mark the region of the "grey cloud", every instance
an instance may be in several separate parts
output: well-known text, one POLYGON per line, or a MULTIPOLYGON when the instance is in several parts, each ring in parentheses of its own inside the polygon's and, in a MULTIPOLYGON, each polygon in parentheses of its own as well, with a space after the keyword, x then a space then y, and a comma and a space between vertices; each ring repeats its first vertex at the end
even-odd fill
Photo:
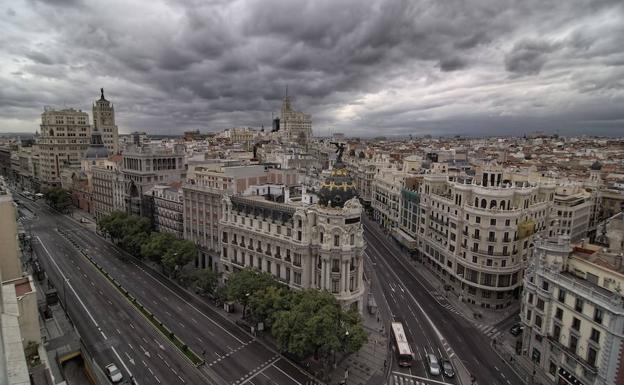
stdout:
POLYGON ((50 58, 44 54, 40 52, 33 51, 33 52, 26 53, 25 56, 30 59, 36 63, 47 65, 51 65, 55 62, 50 58))
MULTIPOLYGON (((500 0, 370 0, 319 1, 289 0, 190 1, 184 0, 146 1, 118 7, 114 4, 71 0, 31 1, 27 13, 15 6, 15 34, 2 40, 25 38, 25 43, 0 46, 0 65, 11 63, 11 72, 28 74, 34 78, 14 90, 23 93, 19 108, 26 123, 39 115, 42 104, 74 103, 86 109, 102 85, 115 103, 121 130, 143 129, 164 132, 194 128, 211 130, 240 125, 270 125, 270 111, 277 111, 286 85, 296 98, 296 108, 313 113, 314 127, 322 132, 330 125, 352 132, 378 131, 379 126, 398 132, 425 127, 475 131, 480 124, 488 127, 522 125, 521 115, 549 114, 557 121, 564 105, 584 106, 592 97, 611 107, 623 94, 615 79, 624 59, 624 51, 618 38, 624 31, 622 4, 616 1, 500 0), (537 86, 569 91, 551 94, 536 107, 532 91, 537 86), (26 42, 35 36, 51 42, 33 51, 26 42), (458 115, 479 111, 472 123, 464 125, 458 115), (358 116, 341 113, 347 106, 353 106, 358 116), (58 80, 55 88, 40 79, 52 77, 58 80), (19 18, 30 12, 36 18, 27 22, 19 18), (599 22, 608 13, 611 24, 599 22), (57 23, 59 19, 71 19, 72 23, 57 23)), ((21 78, 0 74, 0 89, 21 78)), ((0 102, 0 117, 8 114, 0 102)))
POLYGON ((461 59, 457 57, 453 57, 453 58, 444 59, 439 62, 440 69, 445 72, 448 72, 458 70, 464 68, 467 64, 461 59))
POLYGON ((511 51, 505 57, 505 66, 507 70, 518 74, 529 75, 538 74, 547 61, 548 55, 561 47, 558 44, 545 41, 533 40, 522 40, 514 45, 511 51))

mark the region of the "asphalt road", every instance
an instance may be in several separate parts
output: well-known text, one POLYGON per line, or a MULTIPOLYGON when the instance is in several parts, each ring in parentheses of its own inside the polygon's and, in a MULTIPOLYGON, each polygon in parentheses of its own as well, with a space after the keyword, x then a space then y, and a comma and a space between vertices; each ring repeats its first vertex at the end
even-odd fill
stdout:
POLYGON ((441 376, 430 376, 423 358, 424 354, 432 352, 438 356, 453 358, 457 356, 464 364, 468 371, 476 377, 476 384, 501 385, 514 385, 522 383, 512 370, 499 358, 490 345, 490 339, 478 331, 472 323, 453 310, 428 282, 420 276, 416 268, 406 261, 394 241, 382 232, 374 222, 364 217, 365 237, 367 244, 367 261, 376 272, 377 280, 373 290, 382 290, 391 310, 393 319, 403 321, 416 358, 411 369, 396 369, 397 372, 402 372, 424 382, 431 380, 442 382, 452 382, 441 376))
MULTIPOLYGON (((219 384, 286 385, 303 385, 312 381, 300 369, 242 330, 208 304, 178 287, 157 273, 130 258, 116 247, 68 217, 53 212, 44 203, 28 201, 24 204, 38 214, 32 226, 33 236, 38 236, 41 241, 36 247, 39 255, 47 255, 46 271, 54 270, 50 259, 55 259, 60 269, 67 277, 97 322, 97 326, 79 310, 80 304, 69 304, 80 319, 75 323, 84 325, 85 333, 97 340, 89 343, 104 354, 98 361, 109 362, 115 358, 104 346, 111 345, 116 348, 122 361, 137 379, 146 378, 148 383, 155 383, 153 376, 166 384, 182 383, 179 376, 187 383, 208 384, 207 376, 219 384), (113 277, 191 348, 198 353, 204 353, 205 364, 196 369, 138 313, 78 251, 74 246, 57 232, 57 228, 64 230, 113 277), (98 326, 107 337, 98 336, 98 326)), ((57 276, 56 281, 61 293, 63 278, 57 276)), ((68 303, 72 295, 72 290, 68 290, 68 303)))

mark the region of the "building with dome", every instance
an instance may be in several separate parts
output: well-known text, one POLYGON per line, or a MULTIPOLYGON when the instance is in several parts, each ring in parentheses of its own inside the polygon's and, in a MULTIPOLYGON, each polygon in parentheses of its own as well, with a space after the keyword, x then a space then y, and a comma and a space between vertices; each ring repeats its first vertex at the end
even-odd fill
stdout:
POLYGON ((356 308, 362 312, 364 295, 363 272, 364 267, 363 254, 365 248, 361 218, 363 209, 356 195, 352 180, 339 167, 334 170, 317 195, 308 191, 305 186, 295 188, 268 184, 251 187, 241 194, 227 195, 222 199, 222 214, 220 222, 221 262, 226 280, 228 274, 249 267, 269 273, 295 290, 311 288, 330 291, 344 308, 356 308))

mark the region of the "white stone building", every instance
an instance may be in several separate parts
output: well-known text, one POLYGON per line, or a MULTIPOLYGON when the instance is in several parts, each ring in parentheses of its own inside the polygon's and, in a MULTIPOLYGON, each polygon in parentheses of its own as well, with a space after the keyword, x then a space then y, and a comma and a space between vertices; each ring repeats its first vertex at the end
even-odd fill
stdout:
POLYGON ((262 195, 236 195, 223 197, 223 212, 221 217, 222 243, 221 261, 226 274, 248 267, 267 272, 294 289, 315 288, 333 293, 344 308, 356 308, 362 312, 364 291, 363 278, 363 256, 364 244, 361 220, 362 208, 356 197, 348 201, 341 207, 322 206, 304 198, 296 200, 289 196, 287 186, 276 186, 273 193, 262 195))
POLYGON ((426 264, 430 265, 434 272, 466 301, 487 308, 501 308, 509 306, 513 299, 517 299, 521 289, 523 272, 528 259, 532 255, 534 234, 547 229, 554 193, 554 186, 515 184, 504 180, 502 168, 495 166, 487 166, 478 171, 475 178, 457 178, 444 175, 425 175, 419 191, 420 207, 420 222, 418 232, 418 250, 426 264))
POLYGON ((624 288, 624 268, 621 251, 617 254, 594 245, 586 244, 571 245, 566 234, 555 239, 539 240, 536 244, 536 257, 532 259, 526 271, 521 316, 525 328, 523 336, 523 352, 552 379, 552 384, 605 385, 618 385, 624 383, 624 298, 621 293, 624 288))
POLYGON ((306 113, 292 110, 290 98, 286 96, 283 101, 281 109, 280 124, 280 132, 283 139, 289 142, 297 142, 303 144, 308 143, 312 137, 312 128, 311 115, 306 113))
POLYGON ((40 130, 37 142, 39 148, 41 184, 43 188, 56 187, 61 186, 61 174, 64 167, 70 164, 79 164, 90 142, 91 130, 88 114, 79 110, 72 109, 56 110, 46 107, 41 116, 40 130))

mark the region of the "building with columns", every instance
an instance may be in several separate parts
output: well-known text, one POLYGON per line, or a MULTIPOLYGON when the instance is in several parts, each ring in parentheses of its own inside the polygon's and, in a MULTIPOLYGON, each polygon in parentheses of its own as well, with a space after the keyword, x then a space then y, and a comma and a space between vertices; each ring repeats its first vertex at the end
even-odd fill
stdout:
POLYGON ((109 153, 113 155, 119 153, 119 147, 118 128, 115 122, 114 104, 104 98, 104 91, 102 87, 101 92, 101 97, 93 105, 93 127, 101 132, 102 141, 109 153))
POLYGON ((221 218, 221 261, 226 275, 247 267, 251 267, 270 274, 293 289, 313 288, 330 291, 344 308, 356 308, 362 312, 364 288, 363 280, 363 253, 364 249, 363 228, 361 222, 362 207, 356 197, 341 205, 334 206, 320 204, 312 194, 307 194, 304 187, 300 195, 291 194, 285 186, 255 186, 244 194, 223 197, 223 212, 221 218), (263 193, 257 194, 258 189, 263 193))

